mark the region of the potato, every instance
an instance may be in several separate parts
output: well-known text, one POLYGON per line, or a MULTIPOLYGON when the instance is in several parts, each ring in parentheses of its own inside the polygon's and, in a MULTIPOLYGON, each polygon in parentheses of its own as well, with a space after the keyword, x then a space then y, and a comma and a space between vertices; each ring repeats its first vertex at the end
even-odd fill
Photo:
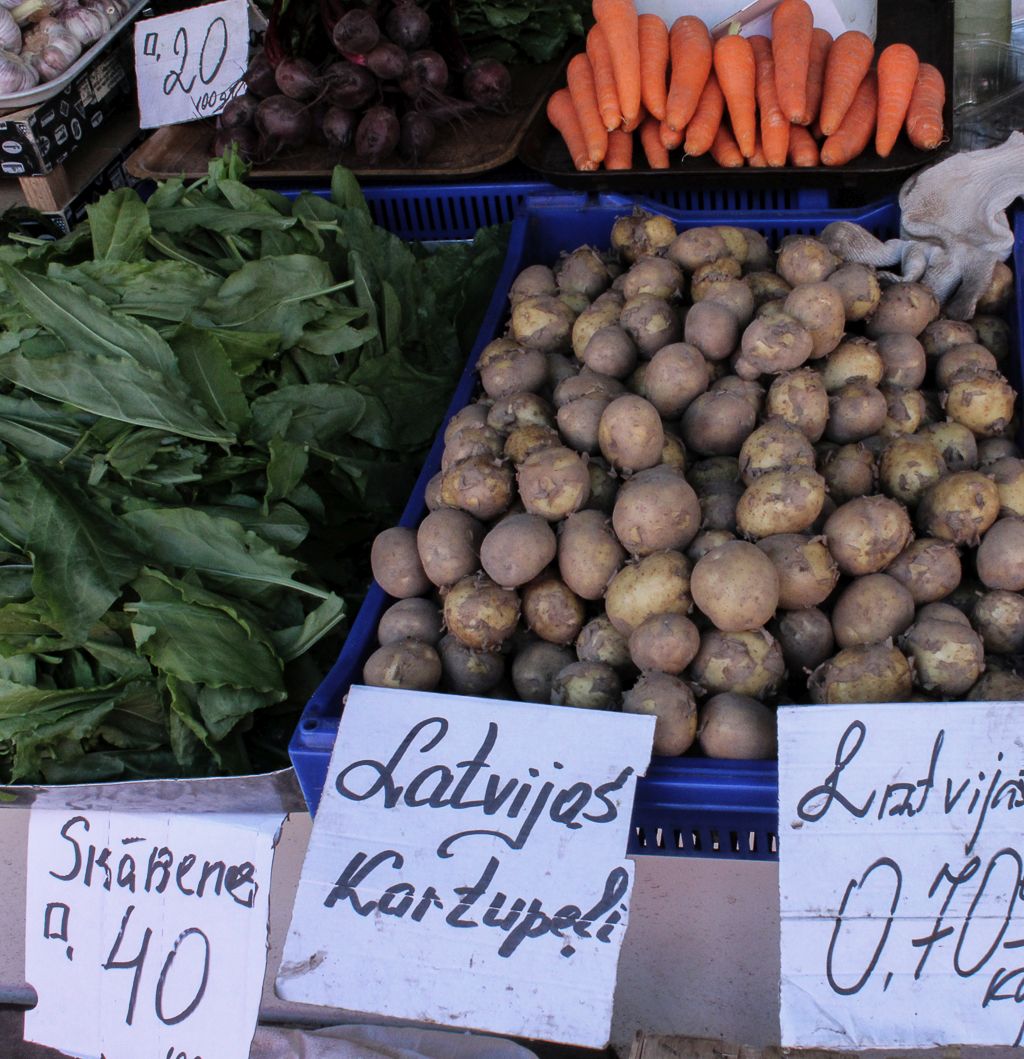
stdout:
POLYGON ((942 457, 949 472, 957 472, 974 469, 978 464, 977 442, 972 432, 966 427, 958 423, 948 422, 938 422, 922 427, 917 435, 927 439, 942 457))
POLYGON ((665 300, 680 297, 685 288, 685 278, 681 268, 667 257, 645 256, 639 258, 624 275, 621 286, 622 293, 627 301, 638 295, 646 294, 665 300))
POLYGON ((552 703, 552 683, 558 674, 576 660, 571 649, 541 640, 525 645, 512 659, 511 676, 516 695, 520 701, 535 703, 552 703))
POLYGON ((981 639, 974 630, 961 624, 930 619, 916 622, 900 643, 912 660, 915 683, 925 690, 946 697, 960 697, 974 685, 984 668, 984 649, 981 639))
POLYGON ((583 603, 560 578, 551 573, 540 575, 522 588, 522 615, 527 627, 545 641, 565 645, 574 642, 584 624, 585 614, 583 603))
POLYGON ((486 426, 501 433, 507 434, 520 427, 529 426, 541 426, 552 427, 554 423, 554 412, 550 404, 536 392, 518 392, 501 399, 496 400, 487 411, 486 426))
POLYGON ((599 445, 604 458, 616 469, 632 472, 652 467, 658 463, 664 442, 664 428, 656 408, 648 401, 634 395, 625 395, 614 400, 608 405, 601 417, 599 428, 599 445))
POLYGON ((813 337, 800 321, 787 312, 771 319, 760 317, 752 321, 743 332, 739 352, 734 361, 734 369, 741 378, 755 380, 763 374, 778 374, 800 367, 812 355, 814 346, 813 337))
POLYGON ((514 591, 502 588, 481 574, 460 579, 449 591, 444 600, 444 618, 447 628, 466 646, 476 650, 494 650, 511 637, 518 623, 520 608, 518 596, 514 591))
POLYGON ((700 644, 700 635, 695 625, 687 618, 679 614, 653 615, 644 621, 629 637, 628 648, 633 664, 642 671, 660 671, 678 675, 688 666, 695 656, 700 644))
POLYGON ((927 356, 931 358, 937 358, 959 345, 978 342, 977 332, 970 322, 940 318, 930 322, 920 336, 920 340, 927 356))
POLYGON ((440 609, 431 600, 420 597, 411 597, 399 600, 384 611, 378 624, 377 637, 381 647, 404 640, 411 639, 434 646, 440 641, 442 634, 442 619, 440 609))
POLYGON ((812 443, 818 441, 824 433, 829 415, 829 400, 819 373, 811 369, 803 369, 782 375, 774 379, 768 391, 765 404, 765 416, 770 417, 779 417, 803 432, 812 443))
POLYGON ((421 691, 433 691, 438 687, 442 674, 441 662, 437 651, 433 646, 416 640, 406 639, 380 647, 371 654, 363 666, 361 682, 372 687, 383 687, 421 691))
POLYGON ((701 394, 685 409, 680 424, 681 434, 688 449, 703 455, 733 455, 739 452, 745 439, 753 431, 756 424, 756 412, 747 398, 733 392, 718 390, 701 394))
POLYGON ((939 303, 934 293, 922 284, 914 282, 900 282, 891 285, 883 291, 876 310, 867 322, 867 333, 872 339, 884 334, 909 334, 916 337, 922 333, 928 325, 939 317, 939 303))
POLYGON ((885 494, 910 507, 915 507, 927 489, 947 473, 945 462, 934 445, 925 437, 904 435, 893 438, 883 450, 879 462, 879 485, 885 494))
POLYGON ((785 675, 785 667, 780 646, 766 629, 728 633, 713 629, 702 635, 701 646, 690 670, 692 678, 697 685, 712 695, 725 692, 743 694, 762 700, 775 695, 785 675))
POLYGON ((568 706, 583 709, 611 710, 617 708, 622 698, 621 684, 614 668, 599 662, 575 662, 569 664, 554 677, 551 688, 551 700, 553 705, 568 706))
POLYGON ((629 334, 619 324, 609 324, 601 327, 594 331, 584 347, 581 359, 588 368, 595 372, 618 379, 625 378, 635 369, 638 356, 636 346, 629 334))
POLYGON ((440 491, 442 503, 449 507, 457 508, 486 521, 495 518, 507 509, 513 498, 513 481, 511 468, 489 456, 479 455, 461 461, 443 472, 440 491))
POLYGON ((877 349, 876 343, 861 336, 847 336, 839 344, 825 359, 821 368, 822 381, 827 392, 833 394, 852 382, 863 382, 873 386, 879 386, 884 373, 884 363, 877 349))
POLYGON ((827 277, 827 282, 836 288, 842 299, 846 320, 853 322, 866 319, 876 310, 881 297, 881 290, 875 270, 863 264, 853 263, 844 263, 827 277))
POLYGON ((515 588, 533 579, 555 558, 557 547, 555 535, 544 518, 531 514, 518 514, 507 517, 490 529, 480 545, 480 563, 485 573, 497 584, 505 588, 515 588))
POLYGON ((960 545, 975 545, 997 519, 1000 505, 998 490, 991 478, 974 471, 951 473, 927 489, 920 502, 917 514, 917 525, 923 533, 960 545))
POLYGON ((883 363, 883 372, 882 381, 888 384, 912 389, 920 386, 924 379, 927 367, 927 358, 921 342, 913 336, 887 333, 879 335, 875 344, 878 353, 883 363))
POLYGON ((398 526, 384 530, 375 537, 371 549, 371 567, 374 579, 388 595, 401 599, 425 594, 432 586, 425 572, 417 550, 416 532, 410 528, 398 526))
POLYGON ((618 491, 618 479, 603 459, 591 457, 587 463, 587 467, 590 486, 590 496, 583 509, 591 509, 600 511, 606 514, 610 514, 618 491))
POLYGON ((561 291, 558 296, 559 300, 569 307, 573 311, 574 318, 590 306, 591 302, 585 295, 577 292, 561 291))
POLYGON ((985 438, 1001 436, 1008 431, 1014 412, 1016 393, 999 372, 967 368, 957 373, 949 384, 945 397, 945 410, 950 419, 967 427, 977 437, 985 438))
POLYGON ((968 628, 972 628, 970 620, 964 612, 951 604, 943 602, 932 602, 918 608, 915 620, 917 622, 923 622, 927 620, 936 620, 944 622, 953 622, 968 628))
POLYGON ((481 523, 464 511, 448 509, 443 509, 427 514, 415 534, 416 546, 420 562, 427 577, 432 584, 440 587, 450 585, 476 571, 479 565, 478 555, 485 530, 481 523))
POLYGON ((671 220, 667 217, 636 208, 631 216, 620 216, 614 223, 611 235, 612 248, 619 254, 623 261, 632 262, 643 256, 657 254, 673 244, 677 235, 675 227, 671 220))
POLYGON ((661 456, 658 466, 669 467, 684 473, 687 465, 687 455, 685 447, 681 439, 666 430, 661 456))
POLYGON ((1012 439, 1004 437, 984 439, 978 445, 979 469, 991 473, 992 467, 999 461, 1006 458, 1021 459, 1021 451, 1012 439))
POLYGON ((701 519, 701 528, 708 531, 726 531, 735 537, 737 529, 736 511, 740 499, 743 494, 742 488, 720 486, 700 495, 701 519))
POLYGON ((913 686, 910 665, 898 648, 886 643, 846 648, 816 669, 810 678, 809 685, 813 701, 820 704, 841 703, 906 702, 912 693, 913 686))
POLYGON ((832 626, 828 617, 818 607, 808 607, 797 610, 781 611, 770 628, 781 648, 785 664, 791 674, 810 673, 831 656, 835 648, 832 626))
POLYGON ((547 367, 547 382, 545 393, 550 393, 564 380, 577 374, 578 368, 576 363, 560 353, 548 353, 546 357, 547 367))
POLYGON ((680 552, 666 551, 644 557, 634 564, 628 564, 615 575, 608 586, 605 596, 605 606, 607 617, 621 634, 627 636, 650 616, 661 614, 688 614, 692 604, 690 592, 690 563, 680 552))
POLYGON ((991 279, 988 286, 976 303, 975 311, 984 314, 1002 312, 1010 303, 1013 293, 1013 286, 1014 280, 1013 273, 1009 266, 1003 262, 997 262, 994 267, 991 279))
POLYGON ((700 527, 701 509, 696 495, 681 473, 667 467, 657 466, 634 475, 620 489, 612 512, 612 523, 617 537, 632 555, 641 556, 668 549, 682 550, 692 540, 700 527))
POLYGON ((826 282, 797 285, 786 298, 784 307, 786 312, 800 322, 810 335, 812 342, 811 358, 820 358, 835 350, 842 339, 845 328, 845 312, 842 298, 835 287, 826 282))
POLYGON ((739 452, 739 466, 742 479, 748 486, 757 478, 770 471, 797 468, 815 469, 815 451, 806 436, 795 427, 780 419, 772 419, 756 429, 745 440, 739 452))
POLYGON ((811 236, 791 235, 784 238, 780 247, 776 267, 777 272, 792 287, 802 284, 822 282, 831 275, 842 263, 823 242, 811 236))
POLYGON ((875 479, 877 471, 875 459, 871 452, 860 442, 837 447, 826 454, 822 462, 821 472, 826 482, 829 494, 838 505, 860 496, 868 495, 874 491, 875 479))
POLYGON ((783 533, 763 537, 756 545, 773 564, 779 582, 778 607, 787 610, 795 610, 818 605, 828 598, 837 584, 839 575, 838 569, 823 540, 792 533, 783 533))
POLYGON ((547 426, 527 425, 515 429, 507 436, 502 454, 517 467, 535 453, 545 449, 561 447, 562 440, 557 430, 547 426))
POLYGON ((765 236, 760 232, 747 227, 738 226, 718 227, 730 248, 730 253, 740 261, 745 271, 770 269, 774 262, 774 255, 765 236), (736 235, 742 236, 746 245, 745 254, 736 235))
POLYGON ((888 411, 885 397, 879 389, 866 383, 854 382, 843 387, 829 398, 829 416, 825 432, 829 440, 842 444, 863 440, 879 432, 885 423, 888 411))
POLYGON ((980 582, 972 577, 964 576, 956 589, 943 599, 943 603, 954 607, 969 619, 972 613, 977 600, 983 593, 984 589, 980 582))
POLYGON ((708 363, 696 347, 680 342, 662 347, 652 358, 645 374, 645 387, 646 397, 663 418, 672 419, 679 417, 692 401, 707 390, 711 380, 708 363))
POLYGON ((492 355, 485 360, 483 354, 478 365, 483 390, 492 398, 503 398, 519 392, 534 392, 545 386, 547 375, 547 363, 543 352, 536 348, 525 348, 512 345, 499 355, 492 355))
POLYGON ((752 292, 744 280, 724 277, 706 281, 701 288, 701 297, 698 301, 695 292, 694 297, 698 305, 702 301, 708 301, 725 306, 735 316, 740 327, 746 326, 753 317, 755 305, 752 292))
POLYGON ((878 573, 856 578, 842 591, 834 605, 831 618, 836 642, 841 648, 878 643, 894 638, 905 631, 915 619, 915 605, 911 594, 899 581, 887 574, 878 573))
POLYGON ((691 575, 691 594, 696 605, 718 629, 728 632, 750 631, 765 625, 774 614, 779 602, 779 578, 772 560, 755 545, 737 540, 716 547, 696 562, 691 575))
POLYGON ((644 673, 634 686, 623 698, 623 713, 644 714, 656 717, 653 744, 653 754, 661 756, 679 756, 690 748, 696 736, 697 724, 697 709, 693 694, 688 685, 678 678, 666 673, 644 673))
POLYGON ((922 537, 910 543, 886 569, 886 573, 904 585, 917 605, 935 602, 948 596, 960 582, 962 573, 959 553, 952 543, 928 537, 922 537))
POLYGON ((972 617, 973 626, 981 637, 986 651, 995 654, 1020 654, 1024 649, 1024 597, 1018 593, 1004 590, 994 590, 986 593, 976 602, 972 617))
POLYGON ((444 440, 446 445, 463 429, 467 427, 484 427, 489 425, 487 421, 490 411, 490 405, 482 402, 478 402, 465 406, 453 415, 446 425, 444 431, 444 440))
POLYGON ((778 301, 783 303, 792 288, 780 275, 771 270, 751 271, 745 276, 747 284, 753 295, 756 307, 759 308, 769 302, 778 301))
POLYGON ((581 371, 562 381, 553 392, 554 405, 558 409, 579 399, 589 398, 609 400, 622 395, 626 392, 623 384, 617 379, 583 368, 581 371))
POLYGON ((711 227, 690 229, 680 233, 667 248, 665 256, 688 272, 693 272, 702 265, 729 256, 730 251, 720 232, 711 227))
POLYGON ((623 301, 608 299, 593 304, 579 314, 573 324, 570 339, 571 346, 577 360, 583 361, 586 348, 595 333, 607 327, 617 327, 623 301))
POLYGON ((583 246, 564 256, 555 267, 554 276, 560 292, 580 293, 591 301, 611 285, 612 277, 605 262, 596 250, 587 246, 583 246))
POLYGON ((760 415, 764 407, 765 393, 764 387, 755 380, 746 380, 734 375, 724 375, 714 380, 709 390, 715 393, 726 392, 743 397, 755 411, 755 415, 760 415))
POLYGON ((431 512, 442 509, 444 506, 441 497, 441 490, 442 472, 439 471, 431 477, 425 488, 424 495, 424 502, 429 512, 431 512))
POLYGON ((678 313, 667 300, 646 294, 642 294, 629 299, 622 308, 618 322, 635 344, 641 358, 650 359, 656 351, 666 345, 679 341, 682 336, 682 324, 678 313))
POLYGON ((689 309, 684 322, 684 340, 699 350, 704 357, 711 361, 719 361, 727 359, 733 352, 739 343, 739 323, 737 317, 727 306, 714 301, 705 300, 697 303, 689 309))
POLYGON ((504 438, 499 432, 487 426, 467 425, 455 433, 446 444, 442 457, 442 472, 465 459, 475 456, 483 456, 495 459, 501 456, 504 444, 504 438))
POLYGON ((981 676, 966 696, 966 701, 1024 702, 1024 680, 1015 673, 989 669, 981 676))
POLYGON ((1013 516, 1024 517, 1024 459, 1013 457, 1005 457, 996 461, 988 467, 987 471, 995 481, 1000 499, 1000 516, 1013 516))
POLYGON ((859 576, 883 571, 908 544, 912 535, 909 517, 903 506, 890 499, 877 496, 855 498, 840 506, 826 522, 824 529, 828 547, 841 572, 850 576, 859 576))
POLYGON ((936 385, 946 390, 960 371, 972 369, 993 372, 997 371, 998 363, 995 358, 987 348, 978 343, 965 343, 948 350, 939 357, 935 366, 935 375, 936 385))
POLYGON ((449 634, 442 639, 438 648, 442 669, 444 686, 447 691, 463 695, 482 695, 494 689, 505 675, 505 660, 500 653, 485 651, 474 651, 465 646, 454 636, 449 634))
POLYGON ((1007 322, 999 317, 985 314, 976 314, 972 322, 976 335, 976 340, 987 348, 1000 361, 1004 361, 1009 355, 1011 344, 1011 334, 1007 322))
POLYGON ((887 386, 881 390, 886 401, 887 415, 879 433, 884 439, 914 434, 923 422, 925 414, 925 404, 923 396, 919 391, 887 386))
POLYGON ((563 581, 576 595, 588 600, 600 599, 611 579, 621 567, 626 557, 626 552, 613 532, 610 522, 602 512, 589 510, 570 514, 560 527, 558 541, 558 565, 563 581))
POLYGON ((527 511, 550 521, 556 521, 583 507, 589 497, 590 479, 586 464, 578 454, 565 447, 551 447, 534 453, 516 469, 520 496, 527 511))
POLYGON ((524 298, 513 306, 510 323, 511 337, 522 346, 539 350, 543 353, 556 353, 567 352, 571 347, 571 333, 577 314, 559 298, 547 295, 524 298))
POLYGON ((703 299, 710 288, 720 280, 729 279, 739 279, 742 275, 742 266, 736 258, 729 254, 714 261, 700 265, 694 270, 691 283, 691 300, 696 303, 703 299))
POLYGON ((588 622, 580 632, 575 645, 578 660, 602 662, 618 670, 626 670, 633 667, 627 638, 614 627, 608 617, 603 614, 588 622))
POLYGON ((703 495, 722 485, 736 486, 742 491, 737 457, 727 456, 713 456, 697 462, 693 465, 687 477, 699 495, 703 495))
POLYGON ((735 534, 729 530, 715 529, 706 529, 699 532, 687 549, 685 555, 694 563, 714 548, 736 539, 735 534))
POLYGON ((790 470, 771 471, 758 478, 748 487, 739 501, 736 513, 738 529, 746 536, 755 539, 779 533, 800 533, 810 528, 821 510, 825 497, 825 480, 813 470, 799 468, 790 470))
POLYGON ((774 712, 755 699, 748 696, 731 693, 723 693, 712 697, 700 708, 697 737, 702 750, 708 757, 738 760, 774 759, 777 755, 776 717, 774 712))
POLYGON ((1024 590, 1024 519, 1014 517, 1000 518, 984 534, 976 554, 976 566, 978 577, 987 588, 1019 592, 1024 590))
POLYGON ((561 436, 570 448, 581 453, 594 453, 598 451, 598 430, 601 417, 610 400, 605 396, 595 398, 580 398, 561 406, 557 413, 557 424, 561 436))

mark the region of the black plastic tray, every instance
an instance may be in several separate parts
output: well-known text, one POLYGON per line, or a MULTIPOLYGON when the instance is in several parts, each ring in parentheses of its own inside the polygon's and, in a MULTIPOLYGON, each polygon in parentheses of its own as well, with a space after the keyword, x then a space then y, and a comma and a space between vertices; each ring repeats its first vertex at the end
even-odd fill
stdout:
MULTIPOLYGON (((722 168, 709 155, 684 158, 681 149, 671 153, 671 167, 665 170, 651 170, 646 164, 638 141, 633 155, 642 164, 632 170, 580 172, 574 168, 560 135, 550 126, 542 107, 528 128, 520 145, 519 160, 556 185, 581 189, 638 191, 708 182, 709 178, 730 188, 778 185, 810 187, 853 187, 879 194, 893 189, 918 168, 934 162, 951 152, 948 144, 929 152, 916 150, 902 133, 888 159, 878 159, 870 145, 860 157, 842 167, 722 168)), ((944 122, 947 138, 953 134, 953 92, 954 0, 878 0, 876 54, 889 44, 899 42, 911 45, 923 60, 937 67, 947 83, 944 122)))

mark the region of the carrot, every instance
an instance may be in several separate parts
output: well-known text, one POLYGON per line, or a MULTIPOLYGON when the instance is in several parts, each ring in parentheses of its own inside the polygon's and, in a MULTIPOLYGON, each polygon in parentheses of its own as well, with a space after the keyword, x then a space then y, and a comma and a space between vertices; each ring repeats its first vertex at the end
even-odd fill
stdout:
POLYGON ((723 123, 719 126, 710 149, 712 157, 718 165, 727 168, 735 168, 742 167, 744 163, 744 157, 740 151, 736 141, 727 125, 723 123))
POLYGON ((724 98, 713 70, 709 75, 694 114, 686 128, 686 137, 684 143, 684 153, 688 156, 699 156, 708 152, 711 147, 722 120, 724 109, 724 98))
POLYGON ((593 0, 592 9, 595 20, 602 28, 607 42, 615 79, 619 101, 625 127, 637 118, 641 101, 641 88, 638 16, 633 0, 593 0))
POLYGON ((654 116, 647 116, 640 128, 640 138, 650 169, 668 169, 670 164, 668 151, 661 142, 660 133, 660 122, 654 116))
POLYGON ((888 157, 904 124, 919 69, 919 59, 914 49, 904 44, 893 44, 884 49, 879 57, 877 67, 879 102, 875 141, 876 151, 881 158, 888 157))
POLYGON ((620 127, 622 123, 622 117, 610 54, 603 30, 596 23, 587 34, 586 53, 591 63, 595 84, 598 105, 605 129, 609 132, 620 127))
POLYGON ((585 52, 572 56, 567 68, 567 79, 568 87, 586 143, 588 155, 591 161, 598 165, 603 159, 607 150, 608 133, 602 122, 597 102, 595 85, 592 68, 585 52))
POLYGON ((608 150, 604 160, 604 168, 609 171, 616 170, 627 170, 632 168, 633 146, 634 135, 617 128, 609 133, 608 150))
POLYGON ((816 27, 813 31, 810 51, 806 92, 806 103, 803 118, 798 124, 805 126, 814 122, 818 115, 823 89, 824 72, 828 54, 833 42, 832 36, 827 30, 816 27))
POLYGON ((671 71, 666 110, 666 120, 670 129, 674 131, 681 131, 687 126, 698 107, 703 89, 711 72, 713 57, 713 46, 706 24, 695 16, 682 16, 674 21, 670 31, 671 71))
POLYGON ((642 102, 650 114, 661 121, 666 117, 667 79, 669 56, 669 37, 667 25, 658 15, 643 14, 638 17, 638 32, 642 102))
POLYGON ((754 51, 756 70, 756 88, 757 102, 760 112, 760 142, 767 165, 774 167, 783 166, 786 162, 791 125, 784 116, 779 106, 776 92, 774 70, 770 40, 766 36, 756 35, 748 38, 754 51))
POLYGON ((636 117, 630 121, 624 119, 621 127, 623 131, 630 133, 634 132, 640 127, 647 116, 646 108, 641 104, 636 117))
POLYGON ((592 171, 598 167, 590 158, 585 139, 569 90, 565 87, 553 93, 547 104, 547 116, 552 125, 560 132, 576 169, 582 171, 592 171))
POLYGON ((932 150, 943 141, 943 108, 945 100, 945 85, 940 71, 930 64, 921 62, 907 114, 906 127, 909 139, 914 146, 923 150, 932 150))
POLYGON ((794 125, 790 130, 789 153, 790 164, 796 167, 817 167, 820 163, 819 149, 817 144, 808 130, 802 126, 794 125))
POLYGON ((731 35, 717 39, 714 45, 713 59, 715 72, 727 106, 734 135, 743 157, 749 157, 753 154, 755 142, 755 87, 756 81, 754 52, 749 40, 738 35, 731 35))
POLYGON ((669 152, 682 146, 684 135, 684 130, 675 131, 671 130, 665 121, 660 122, 659 134, 662 144, 669 152))
POLYGON ((754 168, 767 168, 769 164, 764 152, 760 138, 759 136, 755 142, 755 149, 754 154, 747 159, 747 166, 754 168))
POLYGON ((792 122, 799 123, 806 111, 806 91, 813 26, 813 13, 806 0, 782 0, 772 13, 772 43, 778 98, 784 115, 792 122))
POLYGON ((820 115, 821 127, 826 136, 832 135, 839 127, 860 85, 871 66, 874 55, 874 45, 870 38, 860 31, 845 31, 835 40, 828 54, 825 70, 820 115))
POLYGON ((874 129, 878 103, 877 78, 873 69, 864 77, 840 126, 822 145, 820 156, 822 164, 829 166, 842 165, 857 157, 869 143, 874 129))

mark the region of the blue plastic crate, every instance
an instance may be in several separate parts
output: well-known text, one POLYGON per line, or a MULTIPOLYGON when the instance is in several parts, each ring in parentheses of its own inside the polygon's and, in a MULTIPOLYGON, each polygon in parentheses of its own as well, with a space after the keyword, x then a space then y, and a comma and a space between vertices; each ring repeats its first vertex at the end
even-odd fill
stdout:
MULTIPOLYGON (((637 854, 690 855, 766 860, 777 858, 777 764, 773 762, 737 762, 685 757, 654 759, 646 777, 638 785, 628 852, 637 854)), ((472 399, 476 388, 475 363, 485 344, 503 333, 507 314, 507 292, 517 273, 530 264, 553 262, 559 254, 583 244, 608 245, 613 220, 634 203, 616 195, 597 196, 548 189, 531 195, 518 209, 506 261, 477 339, 446 415, 445 422, 472 399)), ((377 622, 390 600, 375 582, 370 588, 336 662, 307 705, 288 750, 311 812, 316 810, 324 784, 343 698, 350 685, 359 679, 363 663, 374 648, 377 622)), ((814 234, 836 219, 856 221, 883 239, 898 234, 898 207, 894 199, 853 210, 767 208, 746 210, 691 211, 659 207, 680 228, 736 223, 761 231, 774 245, 787 234, 814 234)), ((415 528, 425 515, 424 488, 440 467, 443 445, 442 426, 399 524, 415 528)))

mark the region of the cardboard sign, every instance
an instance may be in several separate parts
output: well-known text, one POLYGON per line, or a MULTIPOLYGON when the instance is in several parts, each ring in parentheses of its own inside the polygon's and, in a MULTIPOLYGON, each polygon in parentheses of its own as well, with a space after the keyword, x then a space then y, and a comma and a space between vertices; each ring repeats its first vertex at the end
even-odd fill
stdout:
POLYGON ((600 1047, 608 1040, 619 947, 626 927, 633 870, 624 857, 636 779, 648 766, 655 722, 649 717, 355 686, 349 694, 303 868, 276 989, 281 998, 491 1032, 600 1047))
POLYGON ((266 962, 268 902, 275 836, 282 816, 156 814, 33 809, 29 825, 26 920, 26 977, 38 994, 38 1004, 25 1015, 25 1038, 81 1057, 113 1059, 247 1059, 256 1023, 266 962))
POLYGON ((1020 1045, 1024 1039, 1024 730, 1019 702, 780 708, 780 876, 782 932, 782 1045, 848 1049, 928 1047, 949 1044, 1020 1045))
POLYGON ((247 0, 222 0, 218 2, 139 22, 135 27, 135 55, 141 128, 156 128, 211 117, 220 113, 232 97, 245 91, 243 76, 247 67, 249 43, 249 12, 247 0))

